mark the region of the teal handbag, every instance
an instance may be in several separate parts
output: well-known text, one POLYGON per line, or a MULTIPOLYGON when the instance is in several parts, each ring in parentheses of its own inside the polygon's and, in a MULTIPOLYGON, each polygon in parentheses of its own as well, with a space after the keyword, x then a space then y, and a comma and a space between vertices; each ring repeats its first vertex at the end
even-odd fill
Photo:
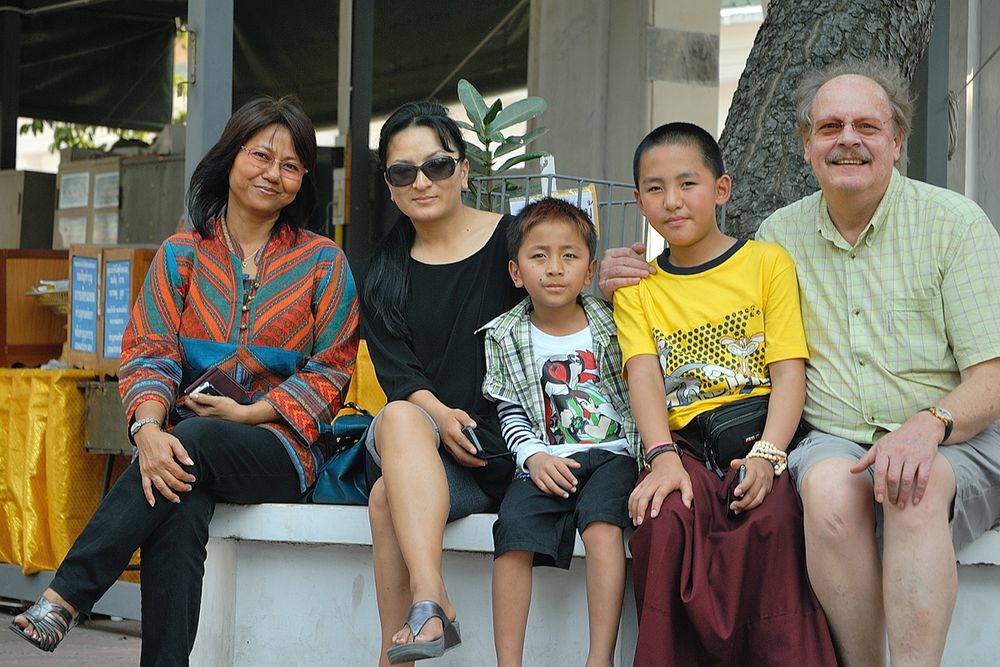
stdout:
POLYGON ((365 471, 365 452, 364 439, 373 417, 369 412, 349 402, 342 407, 356 410, 358 414, 341 415, 335 419, 331 425, 326 425, 321 430, 321 435, 329 444, 332 453, 318 472, 316 481, 306 498, 307 502, 323 504, 356 505, 367 505, 369 492, 365 471))

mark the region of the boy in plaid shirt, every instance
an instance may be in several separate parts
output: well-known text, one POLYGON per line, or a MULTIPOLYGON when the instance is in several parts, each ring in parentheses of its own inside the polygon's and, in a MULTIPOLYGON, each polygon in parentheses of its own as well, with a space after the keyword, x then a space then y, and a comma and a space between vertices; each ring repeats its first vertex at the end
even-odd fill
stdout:
POLYGON ((591 282, 595 267, 596 229, 585 212, 562 200, 547 198, 526 207, 509 228, 510 274, 516 286, 525 288, 530 297, 484 327, 487 365, 483 393, 497 402, 503 435, 516 461, 518 474, 503 500, 494 529, 493 609, 495 642, 499 666, 521 664, 531 590, 532 565, 546 565, 569 569, 577 529, 586 547, 590 637, 588 664, 611 664, 618 631, 625 581, 624 527, 628 526, 627 500, 637 478, 636 452, 638 436, 621 373, 622 363, 613 316, 607 302, 580 292, 591 282))

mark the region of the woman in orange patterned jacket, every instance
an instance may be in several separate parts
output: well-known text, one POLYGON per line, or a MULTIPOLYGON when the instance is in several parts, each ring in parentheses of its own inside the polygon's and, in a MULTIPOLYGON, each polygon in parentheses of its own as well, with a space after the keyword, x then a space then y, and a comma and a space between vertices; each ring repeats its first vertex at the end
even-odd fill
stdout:
POLYGON ((141 548, 142 664, 187 664, 197 628, 209 522, 216 502, 295 502, 312 483, 326 455, 319 443, 319 425, 332 421, 352 372, 357 348, 358 307, 354 282, 344 254, 333 242, 302 228, 315 203, 316 140, 313 125, 294 99, 257 98, 239 109, 193 173, 188 194, 188 213, 195 229, 168 238, 155 257, 123 338, 120 387, 134 449, 134 461, 101 504, 38 602, 13 621, 10 628, 43 650, 53 651, 82 612, 87 612, 119 576, 136 549, 141 548), (214 369, 226 375, 208 379, 215 387, 186 393, 197 378, 214 369))

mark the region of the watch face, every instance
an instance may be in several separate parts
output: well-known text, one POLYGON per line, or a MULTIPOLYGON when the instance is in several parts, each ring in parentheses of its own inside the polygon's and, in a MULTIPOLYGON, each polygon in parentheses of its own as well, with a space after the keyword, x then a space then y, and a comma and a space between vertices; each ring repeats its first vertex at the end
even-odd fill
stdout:
POLYGON ((937 407, 937 405, 934 409, 937 414, 941 417, 945 419, 950 422, 954 422, 951 413, 946 409, 942 407, 937 407))

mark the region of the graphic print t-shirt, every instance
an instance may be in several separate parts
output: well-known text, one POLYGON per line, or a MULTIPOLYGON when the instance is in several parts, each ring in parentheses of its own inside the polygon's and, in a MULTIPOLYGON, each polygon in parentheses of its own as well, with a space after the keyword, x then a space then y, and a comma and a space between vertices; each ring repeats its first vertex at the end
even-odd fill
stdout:
POLYGON ((767 364, 793 358, 808 359, 794 266, 788 253, 774 244, 740 240, 718 258, 699 266, 681 269, 670 264, 666 253, 656 260, 657 273, 636 285, 615 291, 614 312, 624 362, 639 354, 656 355, 663 375, 670 429, 679 430, 698 414, 735 400, 771 392, 767 364))
POLYGON ((605 393, 599 376, 589 327, 567 336, 552 336, 531 325, 532 346, 545 403, 545 411, 549 453, 558 456, 568 456, 579 451, 596 446, 612 451, 628 453, 628 444, 624 435, 623 420, 605 393))

